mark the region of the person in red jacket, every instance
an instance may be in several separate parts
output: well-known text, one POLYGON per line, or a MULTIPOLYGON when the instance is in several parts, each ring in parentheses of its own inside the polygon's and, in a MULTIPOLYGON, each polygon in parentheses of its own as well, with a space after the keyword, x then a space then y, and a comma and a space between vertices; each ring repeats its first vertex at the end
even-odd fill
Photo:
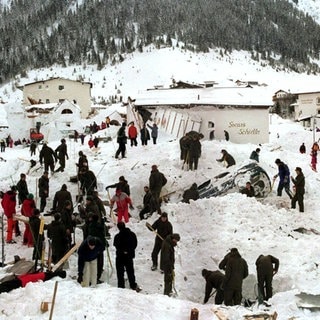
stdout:
POLYGON ((15 230, 15 222, 12 215, 16 213, 16 187, 12 186, 10 190, 3 194, 3 197, 1 202, 2 208, 3 206, 4 213, 7 218, 7 232, 6 243, 16 243, 16 241, 12 239, 13 234, 13 230, 15 230))
POLYGON ((132 209, 133 209, 131 198, 124 192, 123 193, 121 189, 117 188, 116 190, 116 194, 112 197, 110 202, 111 206, 111 210, 112 210, 115 203, 116 203, 117 207, 118 222, 121 222, 124 217, 124 219, 125 223, 129 222, 129 217, 128 204, 131 210, 132 209))
MULTIPOLYGON (((27 199, 24 200, 22 204, 21 210, 21 214, 26 217, 30 218, 33 214, 33 211, 35 207, 36 209, 36 205, 35 203, 33 193, 32 195, 31 193, 27 195, 27 199)), ((29 223, 27 222, 25 222, 25 229, 23 237, 23 243, 24 245, 28 245, 28 247, 33 247, 33 238, 29 223)))
POLYGON ((137 146, 137 133, 138 135, 137 129, 134 124, 134 122, 131 122, 128 130, 128 135, 131 142, 131 148, 134 144, 134 146, 137 146))
POLYGON ((92 138, 91 136, 88 142, 88 145, 90 149, 94 146, 94 143, 92 138))
POLYGON ((0 284, 0 293, 6 292, 10 292, 11 290, 26 286, 29 282, 47 281, 49 280, 56 276, 58 276, 62 278, 66 278, 66 271, 62 270, 58 270, 60 271, 52 272, 42 272, 32 273, 15 276, 14 277, 13 279, 5 281, 1 283, 0 284))

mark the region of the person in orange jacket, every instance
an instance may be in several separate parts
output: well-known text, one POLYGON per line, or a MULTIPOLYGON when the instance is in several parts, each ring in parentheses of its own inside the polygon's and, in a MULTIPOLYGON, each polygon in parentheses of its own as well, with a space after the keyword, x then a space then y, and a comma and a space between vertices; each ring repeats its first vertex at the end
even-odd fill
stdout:
MULTIPOLYGON (((27 196, 27 198, 23 201, 22 205, 21 210, 22 215, 29 218, 33 215, 33 211, 36 206, 33 194, 29 193, 27 196)), ((23 237, 23 243, 24 245, 28 245, 28 247, 32 247, 33 245, 33 238, 29 223, 27 222, 25 222, 25 229, 23 237)))
POLYGON ((6 243, 11 243, 9 244, 16 243, 16 241, 12 238, 13 236, 13 230, 15 230, 15 234, 18 235, 16 234, 15 225, 16 221, 13 218, 13 216, 16 212, 16 188, 15 186, 11 186, 10 190, 3 194, 1 204, 3 208, 5 216, 7 217, 7 232, 6 243))
POLYGON ((133 209, 131 198, 124 192, 121 189, 117 188, 116 190, 116 194, 112 197, 110 202, 111 210, 112 210, 115 203, 116 203, 117 207, 118 222, 121 222, 123 218, 125 222, 125 223, 129 222, 129 217, 128 204, 131 210, 132 209, 133 209))
POLYGON ((128 130, 128 134, 131 144, 131 148, 134 144, 134 146, 137 146, 137 136, 138 134, 136 126, 135 128, 134 122, 131 122, 128 130))

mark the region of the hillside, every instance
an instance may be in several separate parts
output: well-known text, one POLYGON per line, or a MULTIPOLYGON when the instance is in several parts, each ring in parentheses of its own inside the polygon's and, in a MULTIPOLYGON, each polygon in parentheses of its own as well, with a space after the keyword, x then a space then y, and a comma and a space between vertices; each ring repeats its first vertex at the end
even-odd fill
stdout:
POLYGON ((3 3, 0 13, 0 64, 2 68, 0 83, 4 83, 20 74, 25 75, 31 69, 47 67, 57 64, 61 66, 80 65, 95 65, 99 71, 106 65, 114 65, 122 62, 128 53, 146 50, 146 46, 152 44, 159 48, 163 47, 178 48, 195 52, 207 52, 211 49, 218 48, 220 56, 229 55, 234 51, 245 50, 250 53, 252 59, 260 62, 262 66, 269 65, 276 69, 288 68, 298 72, 318 73, 320 27, 310 15, 298 9, 313 10, 305 2, 276 0, 260 0, 256 1, 242 0, 236 1, 230 0, 222 1, 189 0, 185 1, 171 0, 160 1, 155 0, 83 1, 68 1, 36 0, 30 5, 23 1, 12 1, 3 3))

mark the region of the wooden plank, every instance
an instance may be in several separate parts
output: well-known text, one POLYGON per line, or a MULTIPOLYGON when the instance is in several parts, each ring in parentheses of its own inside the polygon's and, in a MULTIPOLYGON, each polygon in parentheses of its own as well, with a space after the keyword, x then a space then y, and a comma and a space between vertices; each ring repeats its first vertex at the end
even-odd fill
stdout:
POLYGON ((52 272, 54 272, 62 266, 64 262, 68 260, 68 259, 79 247, 81 243, 80 242, 76 244, 59 260, 54 266, 53 265, 52 272))

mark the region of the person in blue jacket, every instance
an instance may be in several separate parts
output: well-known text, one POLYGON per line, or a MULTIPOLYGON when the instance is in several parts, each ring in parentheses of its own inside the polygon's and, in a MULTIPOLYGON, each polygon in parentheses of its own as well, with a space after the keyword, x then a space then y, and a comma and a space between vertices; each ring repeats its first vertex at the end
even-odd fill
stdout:
POLYGON ((105 249, 103 245, 100 240, 96 237, 88 236, 81 244, 78 250, 78 278, 77 280, 83 287, 96 286, 97 282, 97 263, 98 257, 105 249))

